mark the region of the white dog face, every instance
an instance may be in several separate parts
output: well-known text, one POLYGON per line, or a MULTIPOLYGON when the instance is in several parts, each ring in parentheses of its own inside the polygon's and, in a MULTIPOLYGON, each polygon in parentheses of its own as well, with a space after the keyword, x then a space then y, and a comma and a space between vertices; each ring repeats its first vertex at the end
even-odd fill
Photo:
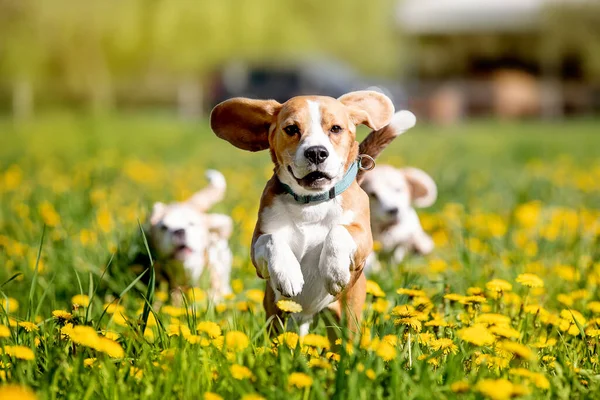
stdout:
MULTIPOLYGON (((225 252, 229 253, 227 242, 232 232, 232 219, 225 215, 206 212, 211 206, 222 199, 225 191, 225 181, 222 175, 216 171, 208 170, 207 175, 209 185, 185 201, 168 204, 158 202, 154 204, 150 220, 150 240, 157 253, 158 257, 164 260, 173 260, 181 262, 192 280, 197 281, 207 264, 220 270, 229 271, 231 265, 213 265, 220 263, 214 261, 215 257, 211 257, 216 247, 225 246, 225 252)), ((226 283, 220 286, 228 286, 228 276, 226 283)))
POLYGON ((203 257, 203 253, 208 241, 208 232, 203 223, 201 216, 190 206, 184 203, 176 203, 171 205, 167 205, 160 203, 156 203, 154 207, 152 215, 151 236, 156 249, 161 257, 166 258, 172 258, 184 262, 192 258, 203 257))
POLYGON ((435 202, 437 195, 437 188, 432 178, 423 171, 415 168, 408 168, 398 169, 388 165, 379 165, 365 175, 365 179, 361 185, 370 198, 371 218, 373 223, 379 225, 389 225, 401 223, 412 211, 413 207, 428 207, 435 202))

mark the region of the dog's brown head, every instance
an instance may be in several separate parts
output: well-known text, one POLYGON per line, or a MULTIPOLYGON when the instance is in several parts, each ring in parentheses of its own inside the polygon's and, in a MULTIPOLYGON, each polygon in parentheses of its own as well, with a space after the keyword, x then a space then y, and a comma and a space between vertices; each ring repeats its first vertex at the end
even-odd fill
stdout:
POLYGON ((388 124, 394 113, 393 103, 385 95, 372 91, 359 91, 349 93, 337 99, 323 96, 301 96, 295 97, 282 104, 272 100, 256 100, 244 98, 236 98, 225 101, 214 108, 211 115, 211 127, 216 134, 239 148, 250 151, 270 150, 278 178, 299 194, 312 194, 329 190, 341 179, 349 166, 358 156, 358 145, 356 141, 356 125, 365 124, 372 129, 379 129, 388 124))

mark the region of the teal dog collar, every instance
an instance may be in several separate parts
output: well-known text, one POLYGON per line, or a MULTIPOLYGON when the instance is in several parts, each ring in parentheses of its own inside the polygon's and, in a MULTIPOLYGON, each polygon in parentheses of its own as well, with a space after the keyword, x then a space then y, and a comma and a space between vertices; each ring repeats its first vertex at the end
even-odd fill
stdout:
POLYGON ((322 202, 332 199, 339 195, 348 189, 357 176, 359 169, 362 169, 361 164, 361 158, 359 157, 350 167, 346 172, 342 180, 329 190, 329 191, 315 195, 301 195, 297 194, 287 185, 281 182, 281 184, 285 192, 293 196, 296 202, 303 204, 322 202))

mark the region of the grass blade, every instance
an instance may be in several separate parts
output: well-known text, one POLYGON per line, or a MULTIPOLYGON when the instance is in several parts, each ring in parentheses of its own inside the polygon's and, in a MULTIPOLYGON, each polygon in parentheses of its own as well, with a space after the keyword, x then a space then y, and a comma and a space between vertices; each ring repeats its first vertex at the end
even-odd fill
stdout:
POLYGON ((141 224, 138 219, 138 225, 143 238, 144 243, 150 262, 150 278, 145 298, 147 300, 144 306, 142 315, 141 324, 142 332, 144 332, 147 324, 148 317, 154 301, 155 287, 155 278, 156 280, 154 265, 151 253, 149 247, 148 242, 141 224))
POLYGON ((33 307, 33 300, 35 289, 37 283, 37 279, 39 272, 39 262, 41 257, 41 253, 45 236, 46 229, 46 225, 44 223, 41 237, 36 260, 33 277, 31 283, 28 301, 28 307, 26 319, 29 321, 31 316, 31 311, 33 307))

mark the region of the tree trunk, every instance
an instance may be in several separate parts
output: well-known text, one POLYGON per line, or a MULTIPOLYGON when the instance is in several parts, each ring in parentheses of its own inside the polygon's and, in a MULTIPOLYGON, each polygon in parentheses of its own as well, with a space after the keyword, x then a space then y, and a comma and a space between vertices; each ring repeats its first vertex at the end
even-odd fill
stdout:
POLYGON ((178 86, 177 95, 177 101, 179 117, 183 119, 197 119, 203 116, 203 93, 202 86, 198 81, 198 80, 192 77, 187 77, 182 80, 178 86))
POLYGON ((23 78, 19 78, 13 83, 12 98, 12 108, 13 118, 16 120, 23 120, 31 118, 33 116, 34 106, 34 96, 33 87, 30 80, 23 78))

